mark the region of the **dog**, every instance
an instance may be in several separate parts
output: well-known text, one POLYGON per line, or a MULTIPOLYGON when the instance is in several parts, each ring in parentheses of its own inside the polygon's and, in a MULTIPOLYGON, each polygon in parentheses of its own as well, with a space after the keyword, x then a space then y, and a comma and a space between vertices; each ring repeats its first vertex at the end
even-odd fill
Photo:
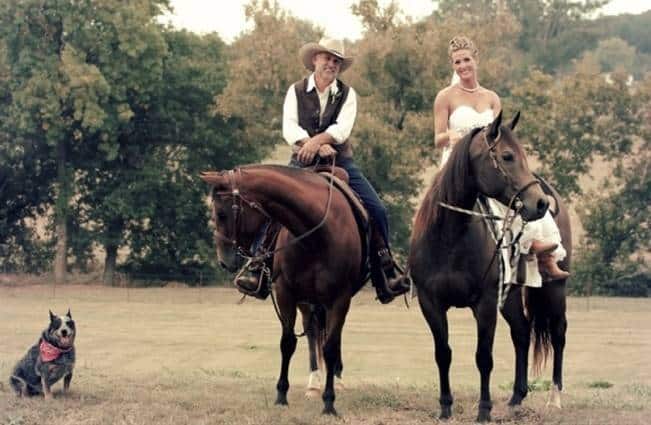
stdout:
POLYGON ((37 343, 31 347, 24 357, 17 363, 10 378, 10 384, 18 396, 30 396, 43 394, 46 399, 52 399, 51 386, 63 378, 63 389, 64 393, 68 392, 72 378, 75 361, 75 353, 74 342, 76 335, 76 328, 69 309, 65 316, 57 316, 50 311, 50 324, 42 333, 37 343))

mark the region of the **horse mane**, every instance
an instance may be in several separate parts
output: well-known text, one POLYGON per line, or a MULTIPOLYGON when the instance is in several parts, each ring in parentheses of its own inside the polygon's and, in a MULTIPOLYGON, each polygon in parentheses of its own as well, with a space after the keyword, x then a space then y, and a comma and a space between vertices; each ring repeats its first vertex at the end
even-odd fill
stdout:
POLYGON ((470 173, 470 146, 475 135, 483 129, 475 128, 458 142, 454 147, 447 162, 444 166, 441 171, 436 174, 432 183, 415 218, 413 235, 422 235, 430 229, 434 230, 439 227, 440 223, 441 209, 439 202, 443 202, 454 205, 458 204, 460 200, 461 194, 467 190, 467 178, 470 173))

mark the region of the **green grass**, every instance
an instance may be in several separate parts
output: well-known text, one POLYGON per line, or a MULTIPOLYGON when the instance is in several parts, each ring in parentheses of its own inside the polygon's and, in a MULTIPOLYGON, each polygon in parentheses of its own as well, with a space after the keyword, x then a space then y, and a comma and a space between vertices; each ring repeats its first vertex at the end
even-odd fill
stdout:
MULTIPOLYGON (((308 372, 307 343, 301 338, 290 368, 289 408, 274 407, 275 386, 280 366, 280 326, 270 303, 250 300, 238 306, 239 294, 232 288, 161 288, 143 289, 111 288, 90 285, 66 286, 0 286, 0 400, 0 425, 13 423, 58 425, 73 424, 386 424, 436 424, 439 411, 437 370, 433 361, 432 338, 415 302, 409 311, 400 300, 384 307, 373 300, 371 291, 364 291, 354 299, 343 334, 344 390, 337 393, 336 407, 344 419, 323 418, 321 398, 306 399, 304 395, 308 372), (14 398, 6 381, 14 364, 36 340, 48 321, 48 309, 63 313, 69 306, 80 330, 76 342, 78 358, 69 396, 60 395, 61 382, 55 386, 55 400, 14 398)), ((551 362, 538 379, 530 378, 531 390, 521 409, 511 410, 506 406, 512 388, 514 355, 508 329, 500 318, 495 341, 492 381, 493 419, 500 424, 646 424, 651 413, 651 327, 651 300, 592 298, 589 307, 585 299, 569 299, 568 327, 562 411, 546 407, 551 376, 551 362)), ((453 352, 451 383, 455 400, 452 424, 475 422, 479 387, 478 373, 474 364, 475 326, 470 310, 452 309, 449 315, 451 345, 453 352)))

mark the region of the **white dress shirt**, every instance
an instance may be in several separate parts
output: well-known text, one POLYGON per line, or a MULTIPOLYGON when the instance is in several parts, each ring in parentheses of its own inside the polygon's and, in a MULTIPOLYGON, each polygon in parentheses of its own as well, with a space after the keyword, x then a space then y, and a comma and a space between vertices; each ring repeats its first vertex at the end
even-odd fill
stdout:
MULTIPOLYGON (((293 145, 298 141, 310 137, 307 131, 300 126, 298 120, 298 106, 294 83, 289 88, 286 95, 283 107, 283 125, 282 129, 284 138, 288 144, 293 145)), ((342 107, 335 123, 329 126, 325 131, 335 140, 335 144, 340 144, 345 142, 351 134, 356 116, 356 94, 351 86, 347 97, 342 107)), ((306 91, 316 90, 319 97, 320 105, 320 118, 322 118, 330 94, 335 95, 339 92, 336 80, 328 86, 324 92, 319 92, 315 82, 314 74, 309 75, 306 91)))

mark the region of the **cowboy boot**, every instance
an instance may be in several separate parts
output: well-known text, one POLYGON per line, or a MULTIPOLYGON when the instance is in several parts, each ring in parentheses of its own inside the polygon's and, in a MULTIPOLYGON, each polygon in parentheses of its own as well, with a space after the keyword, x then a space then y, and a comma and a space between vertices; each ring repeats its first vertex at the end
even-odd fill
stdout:
POLYGON ((549 252, 544 254, 538 255, 538 263, 539 269, 544 278, 545 281, 560 280, 568 278, 570 275, 570 273, 559 268, 553 256, 549 252))
MULTIPOLYGON (((250 296, 264 300, 269 294, 270 281, 273 262, 273 256, 263 261, 257 261, 246 265, 237 273, 234 283, 240 292, 250 296)), ((281 225, 276 222, 270 222, 261 228, 261 234, 258 239, 255 255, 259 256, 272 250, 275 244, 281 225)))
POLYGON ((371 234, 371 251, 370 255, 371 275, 371 280, 376 290, 377 298, 382 304, 386 304, 392 301, 395 297, 405 293, 409 290, 410 284, 409 280, 395 262, 379 231, 374 227, 372 227, 371 234))
POLYGON ((238 290, 242 293, 262 300, 266 299, 269 294, 269 274, 265 272, 265 264, 262 262, 256 262, 244 266, 237 275, 234 281, 234 283, 238 290))
POLYGON ((404 272, 393 259, 391 254, 388 248, 384 248, 378 252, 382 269, 386 278, 386 285, 390 292, 394 297, 406 293, 410 287, 410 282, 408 277, 404 273, 404 272))

